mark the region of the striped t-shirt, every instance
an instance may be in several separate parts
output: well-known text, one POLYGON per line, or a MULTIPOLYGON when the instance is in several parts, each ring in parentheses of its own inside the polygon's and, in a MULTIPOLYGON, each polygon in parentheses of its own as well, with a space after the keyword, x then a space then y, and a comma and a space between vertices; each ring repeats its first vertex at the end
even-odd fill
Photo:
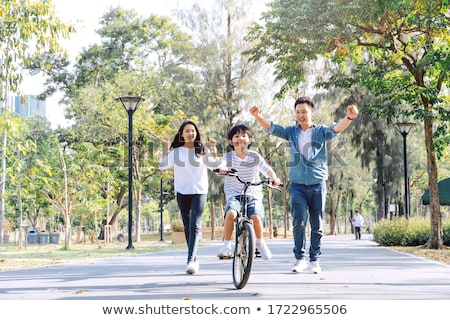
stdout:
MULTIPOLYGON (((237 170, 236 174, 244 181, 258 182, 261 179, 260 174, 261 172, 267 178, 271 168, 259 153, 253 151, 247 150, 247 153, 244 159, 239 158, 233 150, 222 157, 221 163, 221 167, 232 168, 237 170)), ((240 195, 244 186, 243 184, 236 179, 236 177, 226 175, 224 183, 224 190, 227 201, 232 197, 240 195)), ((262 185, 258 186, 252 186, 248 189, 247 194, 252 196, 257 200, 262 200, 263 196, 262 191, 262 185)))

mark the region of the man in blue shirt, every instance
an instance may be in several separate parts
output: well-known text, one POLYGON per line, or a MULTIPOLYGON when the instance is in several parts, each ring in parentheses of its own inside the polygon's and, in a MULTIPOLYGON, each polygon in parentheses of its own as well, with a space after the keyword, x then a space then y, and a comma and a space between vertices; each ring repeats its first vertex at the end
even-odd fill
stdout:
POLYGON ((319 262, 319 257, 321 253, 321 241, 323 234, 323 219, 326 197, 326 181, 328 177, 327 154, 327 141, 332 139, 347 128, 353 119, 357 118, 358 110, 355 105, 349 105, 346 110, 347 114, 342 120, 329 126, 321 125, 315 125, 312 120, 315 109, 313 101, 307 97, 300 97, 295 102, 295 117, 297 124, 285 127, 264 118, 260 113, 260 108, 256 106, 250 107, 250 112, 256 120, 268 133, 289 141, 290 150, 289 178, 290 182, 290 202, 293 221, 294 251, 296 262, 292 269, 293 272, 304 272, 308 267, 306 260, 306 225, 309 211, 311 229, 309 253, 310 270, 314 273, 321 273, 321 268, 319 262))

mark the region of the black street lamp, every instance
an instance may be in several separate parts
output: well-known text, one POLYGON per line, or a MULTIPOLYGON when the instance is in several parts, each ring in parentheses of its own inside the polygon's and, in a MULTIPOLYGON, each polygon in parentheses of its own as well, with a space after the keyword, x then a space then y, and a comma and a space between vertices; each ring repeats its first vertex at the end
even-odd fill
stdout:
POLYGON ((410 210, 409 189, 408 172, 407 159, 407 155, 406 138, 410 130, 414 124, 415 123, 409 123, 406 122, 402 123, 396 123, 396 127, 397 129, 403 137, 403 147, 404 169, 404 173, 405 195, 405 214, 406 218, 410 218, 410 210))
POLYGON ((163 193, 164 195, 163 188, 163 179, 161 176, 160 181, 160 242, 164 242, 163 235, 164 230, 163 221, 163 193))
POLYGON ((132 241, 132 225, 133 221, 132 217, 133 201, 132 193, 133 183, 133 134, 132 136, 133 128, 133 115, 136 110, 141 102, 145 100, 144 98, 133 96, 118 97, 116 100, 120 101, 123 106, 128 114, 128 118, 129 122, 128 127, 128 245, 126 249, 134 249, 132 241))

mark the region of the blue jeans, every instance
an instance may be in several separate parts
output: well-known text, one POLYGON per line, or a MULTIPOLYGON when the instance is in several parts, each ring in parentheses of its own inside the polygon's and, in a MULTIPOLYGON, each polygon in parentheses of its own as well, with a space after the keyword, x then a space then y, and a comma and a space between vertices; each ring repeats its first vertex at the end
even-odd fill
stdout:
POLYGON ((177 199, 178 205, 180 209, 184 227, 185 236, 188 247, 188 255, 187 262, 195 261, 197 257, 197 253, 198 245, 201 235, 202 229, 202 216, 206 202, 207 196, 206 194, 200 194, 184 195, 177 192, 177 199))
POLYGON ((314 261, 318 260, 321 253, 321 241, 323 234, 323 219, 326 197, 326 183, 324 180, 322 183, 311 185, 307 185, 291 183, 290 188, 290 197, 291 211, 293 219, 293 226, 294 246, 293 251, 296 259, 301 259, 305 257, 306 251, 306 226, 308 219, 308 210, 311 229, 310 238, 309 257, 310 261, 314 261))

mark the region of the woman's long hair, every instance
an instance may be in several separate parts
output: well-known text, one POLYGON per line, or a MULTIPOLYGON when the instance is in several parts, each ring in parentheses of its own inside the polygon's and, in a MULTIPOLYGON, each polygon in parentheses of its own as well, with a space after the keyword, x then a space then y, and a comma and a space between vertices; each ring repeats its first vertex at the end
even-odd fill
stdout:
POLYGON ((193 125, 196 131, 196 137, 194 141, 194 145, 195 151, 196 156, 204 155, 205 153, 205 147, 201 141, 201 135, 196 124, 194 122, 190 121, 186 121, 182 123, 182 124, 179 128, 170 146, 170 149, 172 149, 180 147, 184 145, 185 143, 184 139, 182 135, 184 129, 186 125, 193 125))

